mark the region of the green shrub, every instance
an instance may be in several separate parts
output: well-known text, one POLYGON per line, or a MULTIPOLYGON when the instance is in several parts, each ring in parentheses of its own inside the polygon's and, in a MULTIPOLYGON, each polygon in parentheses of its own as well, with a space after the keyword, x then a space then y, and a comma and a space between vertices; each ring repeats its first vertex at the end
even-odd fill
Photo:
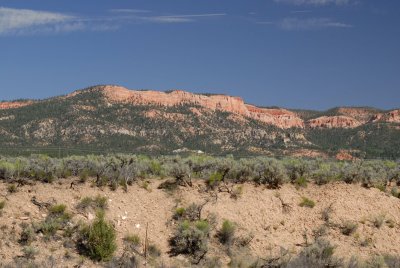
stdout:
POLYGON ((358 227, 356 223, 350 221, 346 221, 342 227, 341 228, 342 235, 343 234, 347 236, 351 235, 353 233, 357 230, 357 226, 358 227))
POLYGON ((15 193, 18 191, 17 188, 18 187, 14 184, 11 184, 7 186, 7 190, 10 194, 15 193))
POLYGON ((173 217, 176 220, 178 220, 183 218, 185 214, 186 210, 185 208, 181 207, 180 207, 176 209, 173 217))
POLYGON ((25 247, 24 247, 22 251, 23 251, 24 257, 27 259, 34 259, 35 257, 39 252, 37 249, 31 246, 27 246, 25 247))
POLYGON ((49 210, 50 214, 57 215, 59 215, 64 214, 64 213, 66 209, 66 205, 64 204, 57 204, 59 205, 54 205, 49 208, 49 210))
POLYGON ((283 166, 280 162, 274 159, 270 159, 266 161, 261 161, 255 166, 255 170, 257 174, 255 178, 255 182, 260 184, 264 184, 268 187, 272 189, 276 189, 280 188, 281 185, 287 181, 287 176, 286 171, 283 166))
POLYGON ((6 203, 3 199, 3 201, 0 201, 0 210, 4 209, 6 203))
POLYGON ((385 220, 385 215, 381 214, 382 215, 375 216, 372 220, 373 225, 377 228, 380 228, 383 224, 385 220))
POLYGON ((234 223, 228 220, 224 220, 224 221, 221 228, 218 232, 218 234, 217 234, 219 239, 222 244, 231 244, 233 240, 235 235, 236 227, 234 223))
POLYGON ((66 211, 66 205, 62 204, 56 204, 58 205, 54 205, 49 208, 49 213, 44 221, 41 223, 35 228, 36 232, 40 232, 42 233, 48 238, 55 235, 57 231, 62 229, 66 227, 72 216, 67 212, 66 211))
POLYGON ((135 247, 139 246, 141 243, 140 237, 138 235, 134 235, 130 234, 126 236, 125 236, 123 240, 127 243, 129 243, 131 245, 135 247))
POLYGON ((89 177, 90 175, 90 171, 87 169, 85 169, 81 171, 79 175, 79 179, 81 183, 85 183, 89 177))
POLYGON ((103 196, 98 195, 95 197, 84 197, 76 207, 80 210, 86 210, 90 208, 96 210, 101 209, 99 210, 103 210, 107 209, 108 205, 107 201, 107 197, 103 197, 103 196))
POLYGON ((303 176, 300 177, 295 180, 294 179, 294 184, 298 187, 303 187, 303 188, 307 187, 307 179, 303 176))
POLYGON ((187 220, 192 221, 199 220, 201 208, 202 207, 194 203, 193 203, 186 208, 181 207, 176 209, 174 214, 173 217, 176 220, 187 220))
POLYGON ((328 267, 335 268, 344 267, 343 260, 339 259, 334 256, 334 247, 327 240, 318 239, 315 243, 301 251, 299 255, 290 260, 288 267, 328 267))
POLYGON ((243 192, 243 186, 239 185, 240 186, 234 186, 232 189, 231 194, 230 192, 230 197, 236 200, 242 196, 243 192))
POLYGON ((223 174, 219 172, 215 172, 210 175, 210 176, 206 181, 207 186, 212 189, 213 189, 219 185, 223 178, 223 174))
POLYGON ((331 217, 331 213, 333 212, 332 205, 329 206, 323 209, 322 214, 321 212, 322 216, 321 214, 323 220, 328 223, 329 222, 331 217))
POLYGON ((151 243, 148 247, 148 253, 150 257, 157 257, 161 256, 161 251, 156 245, 152 244, 151 243))
POLYGON ((299 206, 304 207, 313 208, 315 206, 315 202, 312 200, 306 197, 302 197, 302 201, 299 204, 299 206))
POLYGON ((400 192, 398 188, 398 186, 397 188, 396 186, 392 188, 391 191, 392 196, 397 197, 395 198, 400 198, 400 192))
POLYGON ((104 213, 98 212, 96 218, 91 225, 85 226, 82 229, 80 233, 79 244, 81 247, 83 253, 92 259, 98 261, 106 261, 112 258, 114 253, 117 248, 116 241, 116 233, 114 228, 111 223, 106 222, 104 217, 104 213))
POLYGON ((197 259, 205 254, 208 250, 209 225, 207 221, 201 221, 190 222, 186 220, 180 223, 174 235, 170 241, 171 249, 171 253, 174 255, 185 254, 190 255, 193 259, 197 259))
POLYGON ((33 242, 35 238, 35 234, 33 228, 29 226, 25 225, 23 225, 22 228, 22 230, 19 241, 18 242, 22 245, 29 245, 33 242))

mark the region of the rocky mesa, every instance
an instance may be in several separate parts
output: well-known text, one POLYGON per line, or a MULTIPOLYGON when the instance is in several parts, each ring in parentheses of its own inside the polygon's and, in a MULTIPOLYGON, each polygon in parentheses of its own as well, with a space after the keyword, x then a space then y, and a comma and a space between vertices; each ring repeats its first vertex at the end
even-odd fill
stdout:
POLYGON ((238 97, 223 95, 217 95, 196 94, 180 90, 174 90, 167 92, 148 90, 143 91, 139 90, 130 90, 126 88, 118 86, 105 86, 97 89, 102 92, 106 98, 111 103, 120 102, 138 105, 150 105, 173 106, 184 104, 192 104, 213 111, 218 110, 235 114, 256 120, 282 128, 289 128, 296 127, 303 128, 304 124, 303 120, 293 112, 286 109, 277 108, 273 109, 265 108, 260 108, 252 105, 246 104, 242 98, 238 97))

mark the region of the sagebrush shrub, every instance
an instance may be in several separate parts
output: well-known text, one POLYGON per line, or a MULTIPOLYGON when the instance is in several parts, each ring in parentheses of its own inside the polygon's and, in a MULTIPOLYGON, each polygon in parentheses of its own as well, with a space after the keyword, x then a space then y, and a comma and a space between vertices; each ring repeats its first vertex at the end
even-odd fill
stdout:
POLYGON ((112 258, 114 253, 117 248, 116 241, 116 232, 112 224, 107 222, 105 219, 104 213, 98 212, 95 220, 90 225, 84 226, 81 230, 79 240, 79 245, 81 246, 82 252, 88 256, 92 259, 98 261, 106 261, 112 258))
POLYGON ((356 223, 350 221, 346 221, 341 228, 342 235, 343 234, 347 236, 348 236, 352 234, 356 231, 358 226, 357 225, 356 223))
POLYGON ((171 249, 171 253, 175 255, 181 254, 185 254, 189 255, 195 259, 199 258, 208 251, 208 241, 210 228, 207 221, 199 220, 194 222, 190 222, 186 220, 180 223, 174 235, 170 240, 171 249))
POLYGON ((136 247, 140 246, 141 242, 141 240, 139 236, 134 234, 130 234, 126 236, 125 236, 123 240, 125 241, 123 242, 125 242, 131 246, 136 247))
POLYGON ((383 224, 385 220, 385 215, 381 214, 382 215, 378 215, 374 217, 373 217, 372 221, 373 225, 377 228, 381 228, 381 227, 383 224))
POLYGON ((302 197, 302 201, 299 204, 299 206, 304 207, 313 208, 315 206, 315 202, 312 200, 306 197, 302 197))
POLYGON ((334 251, 335 247, 330 244, 330 242, 322 239, 318 239, 315 243, 301 251, 299 255, 295 257, 290 261, 286 267, 290 268, 305 267, 325 267, 336 268, 343 267, 344 264, 342 259, 336 258, 334 255, 334 251))
POLYGON ((35 239, 35 233, 32 227, 31 227, 27 225, 22 225, 22 230, 19 241, 18 242, 22 245, 27 246, 25 245, 30 245, 35 239))
POLYGON ((48 238, 55 235, 58 230, 65 228, 67 224, 70 220, 73 217, 67 212, 66 211, 66 205, 62 204, 58 204, 58 205, 51 206, 49 209, 49 213, 44 221, 39 224, 39 225, 35 227, 36 232, 40 232, 42 233, 48 238))
POLYGON ((108 202, 107 197, 101 196, 102 195, 98 195, 94 197, 84 197, 79 203, 76 207, 77 209, 81 210, 85 210, 90 208, 96 210, 101 209, 99 210, 103 210, 107 209, 108 205, 108 202))
POLYGON ((260 184, 264 184, 268 186, 268 187, 272 189, 276 189, 280 188, 281 185, 286 182, 287 178, 287 175, 283 166, 281 163, 274 159, 271 159, 267 161, 260 161, 255 167, 255 168, 257 175, 255 178, 255 182, 260 184))
POLYGON ((219 239, 222 244, 231 244, 233 240, 235 235, 236 227, 234 223, 228 220, 224 220, 224 221, 221 228, 218 232, 218 234, 217 234, 219 239))

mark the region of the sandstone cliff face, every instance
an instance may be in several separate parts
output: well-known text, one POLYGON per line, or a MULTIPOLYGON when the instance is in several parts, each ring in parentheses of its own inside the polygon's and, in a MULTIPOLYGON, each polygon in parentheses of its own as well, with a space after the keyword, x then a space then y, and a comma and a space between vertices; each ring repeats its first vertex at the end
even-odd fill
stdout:
POLYGON ((382 113, 374 115, 371 120, 373 122, 381 122, 396 123, 400 123, 400 109, 396 110, 394 110, 387 113, 382 113))
POLYGON ((101 89, 109 102, 121 102, 146 105, 156 105, 173 106, 175 105, 191 103, 213 111, 218 110, 232 113, 247 117, 282 128, 300 127, 299 128, 305 127, 302 119, 292 112, 284 109, 275 109, 261 108, 251 105, 245 104, 243 100, 239 97, 235 97, 223 95, 210 95, 210 96, 192 93, 180 90, 176 90, 168 93, 156 91, 141 91, 129 90, 125 88, 116 86, 106 86, 101 89))
POLYGON ((250 105, 246 105, 246 107, 250 113, 249 116, 250 117, 257 120, 274 125, 281 128, 289 128, 293 127, 304 128, 304 121, 297 115, 293 112, 289 111, 285 109, 273 109, 261 108, 250 105))
POLYGON ((4 109, 8 109, 17 108, 25 106, 32 104, 32 101, 27 101, 25 102, 0 102, 0 110, 4 109))
POLYGON ((313 119, 309 120, 307 123, 308 126, 312 128, 354 128, 359 126, 363 124, 362 123, 355 119, 347 116, 323 116, 313 119))
POLYGON ((372 117, 376 114, 376 111, 372 110, 373 109, 364 108, 342 107, 340 109, 339 107, 337 113, 340 115, 347 116, 355 119, 362 123, 366 123, 370 121, 372 117))

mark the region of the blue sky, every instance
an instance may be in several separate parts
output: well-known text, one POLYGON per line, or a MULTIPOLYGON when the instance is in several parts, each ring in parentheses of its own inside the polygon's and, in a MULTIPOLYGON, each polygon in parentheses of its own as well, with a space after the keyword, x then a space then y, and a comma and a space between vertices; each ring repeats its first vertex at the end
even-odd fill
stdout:
POLYGON ((373 106, 386 109, 400 107, 400 1, 396 0, 178 0, 84 0, 0 0, 0 99, 41 98, 68 93, 74 90, 97 84, 118 84, 133 89, 183 89, 194 92, 208 92, 242 96, 247 102, 267 106, 275 105, 292 108, 325 109, 337 106, 373 106))

